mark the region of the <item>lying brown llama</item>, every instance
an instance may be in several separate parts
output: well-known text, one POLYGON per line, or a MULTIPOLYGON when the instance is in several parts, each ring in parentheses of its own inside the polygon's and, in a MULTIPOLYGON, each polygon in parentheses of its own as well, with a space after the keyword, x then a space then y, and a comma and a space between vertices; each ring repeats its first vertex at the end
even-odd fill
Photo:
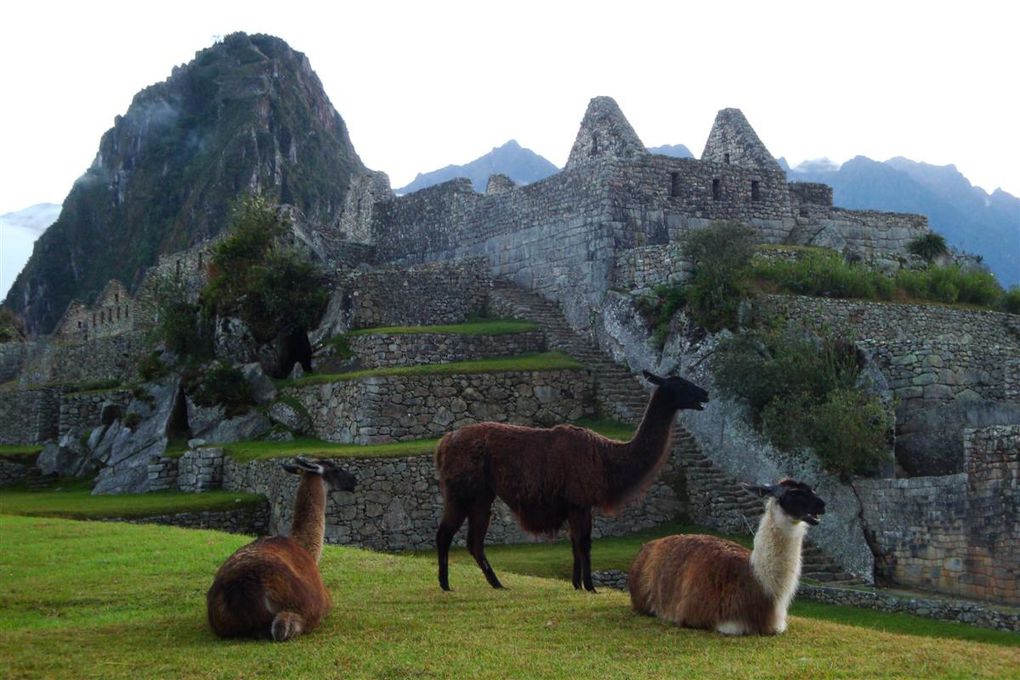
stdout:
POLYGON ((656 616, 682 626, 712 630, 731 635, 755 634, 770 635, 785 632, 788 607, 796 591, 801 569, 801 545, 808 525, 818 525, 818 515, 825 513, 825 503, 804 483, 783 479, 775 486, 745 487, 762 497, 768 497, 765 511, 755 535, 753 552, 728 540, 702 535, 674 535, 651 541, 643 546, 630 568, 628 584, 633 608, 640 613, 656 616))
POLYGON ((284 469, 301 476, 295 500, 294 517, 290 535, 259 539, 239 549, 220 567, 207 594, 207 615, 212 630, 221 637, 267 637, 276 641, 284 641, 315 628, 330 609, 330 596, 321 580, 318 564, 323 544, 327 488, 349 491, 355 489, 355 477, 326 460, 311 461, 297 456, 294 464, 283 464, 284 469))
POLYGON ((434 457, 445 507, 436 535, 440 588, 449 591, 448 556, 452 539, 464 521, 468 520, 467 546, 492 588, 502 587, 484 553, 484 540, 489 524, 491 506, 497 496, 507 504, 525 530, 538 534, 552 534, 568 520, 573 550, 573 587, 594 591, 591 575, 592 508, 611 513, 629 500, 644 493, 667 458, 674 417, 679 409, 701 410, 708 399, 708 392, 680 377, 661 378, 645 371, 644 377, 656 386, 637 431, 629 442, 619 442, 580 427, 565 425, 542 429, 487 422, 466 426, 442 437, 434 457))

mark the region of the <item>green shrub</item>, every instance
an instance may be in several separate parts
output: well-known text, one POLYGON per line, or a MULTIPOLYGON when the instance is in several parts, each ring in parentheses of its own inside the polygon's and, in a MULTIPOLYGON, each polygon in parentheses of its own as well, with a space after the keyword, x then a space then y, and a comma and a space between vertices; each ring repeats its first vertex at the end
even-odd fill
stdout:
POLYGON ((136 412, 129 412, 124 417, 122 422, 125 427, 133 431, 141 422, 142 418, 140 414, 136 412))
POLYGON ((941 235, 934 232, 930 232, 915 239, 908 244, 908 251, 919 256, 929 263, 933 262, 937 258, 949 252, 945 238, 941 235))
POLYGON ((1004 311, 1014 314, 1020 314, 1020 286, 1014 285, 1004 294, 1002 306, 1004 311))
POLYGON ((844 298, 877 299, 891 299, 894 288, 893 282, 883 275, 858 264, 847 263, 838 253, 830 251, 806 251, 798 260, 757 261, 752 270, 756 278, 769 282, 783 290, 802 295, 844 298))
POLYGON ((682 251, 691 262, 693 267, 692 277, 681 290, 684 305, 691 317, 701 326, 713 332, 726 328, 736 328, 741 302, 751 296, 749 271, 754 248, 754 230, 748 226, 733 222, 717 222, 704 229, 689 232, 682 242, 682 251))
POLYGON ((328 298, 324 276, 313 265, 282 245, 281 240, 287 232, 287 218, 262 197, 254 196, 241 201, 234 210, 230 236, 216 246, 210 266, 210 280, 201 295, 205 316, 237 316, 246 324, 258 342, 268 342, 280 335, 288 335, 314 326, 324 311, 328 298))
POLYGON ((171 367, 162 361, 160 352, 151 352, 144 357, 140 361, 137 368, 138 376, 145 382, 154 382, 159 380, 169 374, 171 367))
POLYGON ((209 407, 219 405, 224 406, 227 417, 233 417, 245 413, 255 404, 251 387, 240 370, 228 365, 217 362, 203 369, 189 381, 188 390, 189 394, 196 404, 209 407))
POLYGON ((652 293, 638 298, 635 302, 637 308, 652 330, 652 342, 659 350, 663 347, 670 331, 670 323, 673 317, 684 305, 685 300, 683 287, 678 284, 666 284, 654 287, 652 293))
POLYGON ((755 426, 777 447, 789 450, 811 446, 827 470, 843 476, 873 472, 888 454, 887 441, 891 426, 891 416, 875 398, 856 387, 860 371, 859 357, 853 343, 841 336, 828 334, 815 338, 793 332, 764 329, 735 336, 719 344, 713 371, 719 388, 748 405, 755 426))
POLYGON ((855 475, 865 475, 877 473, 883 464, 891 462, 889 439, 893 426, 892 414, 876 397, 853 389, 839 389, 830 393, 827 399, 812 410, 809 439, 810 444, 826 469, 845 478, 855 475))
POLYGON ((0 306, 0 343, 23 339, 25 336, 24 325, 21 319, 9 308, 0 306))
POLYGON ((204 359, 212 355, 212 337, 211 326, 208 321, 201 313, 201 307, 191 299, 186 283, 180 274, 175 273, 157 278, 153 287, 153 296, 156 312, 156 322, 153 329, 154 340, 162 342, 166 349, 179 357, 185 358, 204 359))

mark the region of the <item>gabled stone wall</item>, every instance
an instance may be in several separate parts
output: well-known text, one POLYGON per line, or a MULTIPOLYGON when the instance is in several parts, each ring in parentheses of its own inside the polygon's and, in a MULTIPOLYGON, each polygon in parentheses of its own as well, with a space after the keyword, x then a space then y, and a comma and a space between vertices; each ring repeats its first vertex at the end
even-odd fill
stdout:
POLYGON ((60 401, 60 391, 54 387, 27 389, 0 389, 0 445, 27 444, 38 444, 57 437, 59 425, 60 401))

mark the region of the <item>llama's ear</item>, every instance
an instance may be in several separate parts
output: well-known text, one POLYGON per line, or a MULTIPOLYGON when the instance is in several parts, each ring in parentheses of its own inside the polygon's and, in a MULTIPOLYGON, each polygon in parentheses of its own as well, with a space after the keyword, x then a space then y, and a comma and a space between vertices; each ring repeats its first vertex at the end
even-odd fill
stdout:
POLYGON ((767 485, 759 486, 746 484, 742 484, 744 489, 762 498, 772 495, 774 487, 767 485))
POLYGON ((298 474, 302 471, 301 468, 296 465, 289 463, 281 463, 281 467, 287 472, 293 474, 298 474))
POLYGON ((663 385, 664 379, 651 373, 647 370, 643 370, 642 373, 646 380, 653 384, 658 385, 663 385))
POLYGON ((304 471, 316 474, 323 474, 323 466, 302 456, 296 456, 294 460, 296 467, 297 467, 304 471))

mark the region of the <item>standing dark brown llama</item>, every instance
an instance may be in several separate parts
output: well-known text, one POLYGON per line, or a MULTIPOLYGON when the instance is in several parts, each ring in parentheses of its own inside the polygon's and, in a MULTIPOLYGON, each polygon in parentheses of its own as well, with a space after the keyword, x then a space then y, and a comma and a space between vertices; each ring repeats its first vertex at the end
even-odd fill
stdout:
POLYGON ((434 457, 445 507, 436 535, 440 587, 449 591, 448 558, 451 541, 463 522, 468 519, 467 546, 492 588, 502 587, 484 553, 484 540, 489 524, 492 503, 497 496, 504 501, 527 532, 552 535, 568 521, 573 550, 573 587, 593 591, 590 556, 593 506, 610 513, 646 491, 667 458, 675 413, 680 409, 701 410, 708 399, 707 391, 679 377, 659 377, 645 371, 643 376, 656 386, 637 431, 629 443, 611 440, 587 429, 569 425, 541 429, 488 422, 466 426, 442 437, 434 457))
POLYGON ((331 606, 330 596, 322 582, 318 566, 323 543, 327 489, 354 490, 356 481, 354 476, 326 460, 311 461, 298 456, 293 464, 283 464, 284 469, 301 477, 295 500, 294 516, 290 535, 259 539, 239 549, 220 567, 207 594, 207 615, 212 630, 221 637, 267 637, 277 641, 284 641, 316 628, 331 606))

